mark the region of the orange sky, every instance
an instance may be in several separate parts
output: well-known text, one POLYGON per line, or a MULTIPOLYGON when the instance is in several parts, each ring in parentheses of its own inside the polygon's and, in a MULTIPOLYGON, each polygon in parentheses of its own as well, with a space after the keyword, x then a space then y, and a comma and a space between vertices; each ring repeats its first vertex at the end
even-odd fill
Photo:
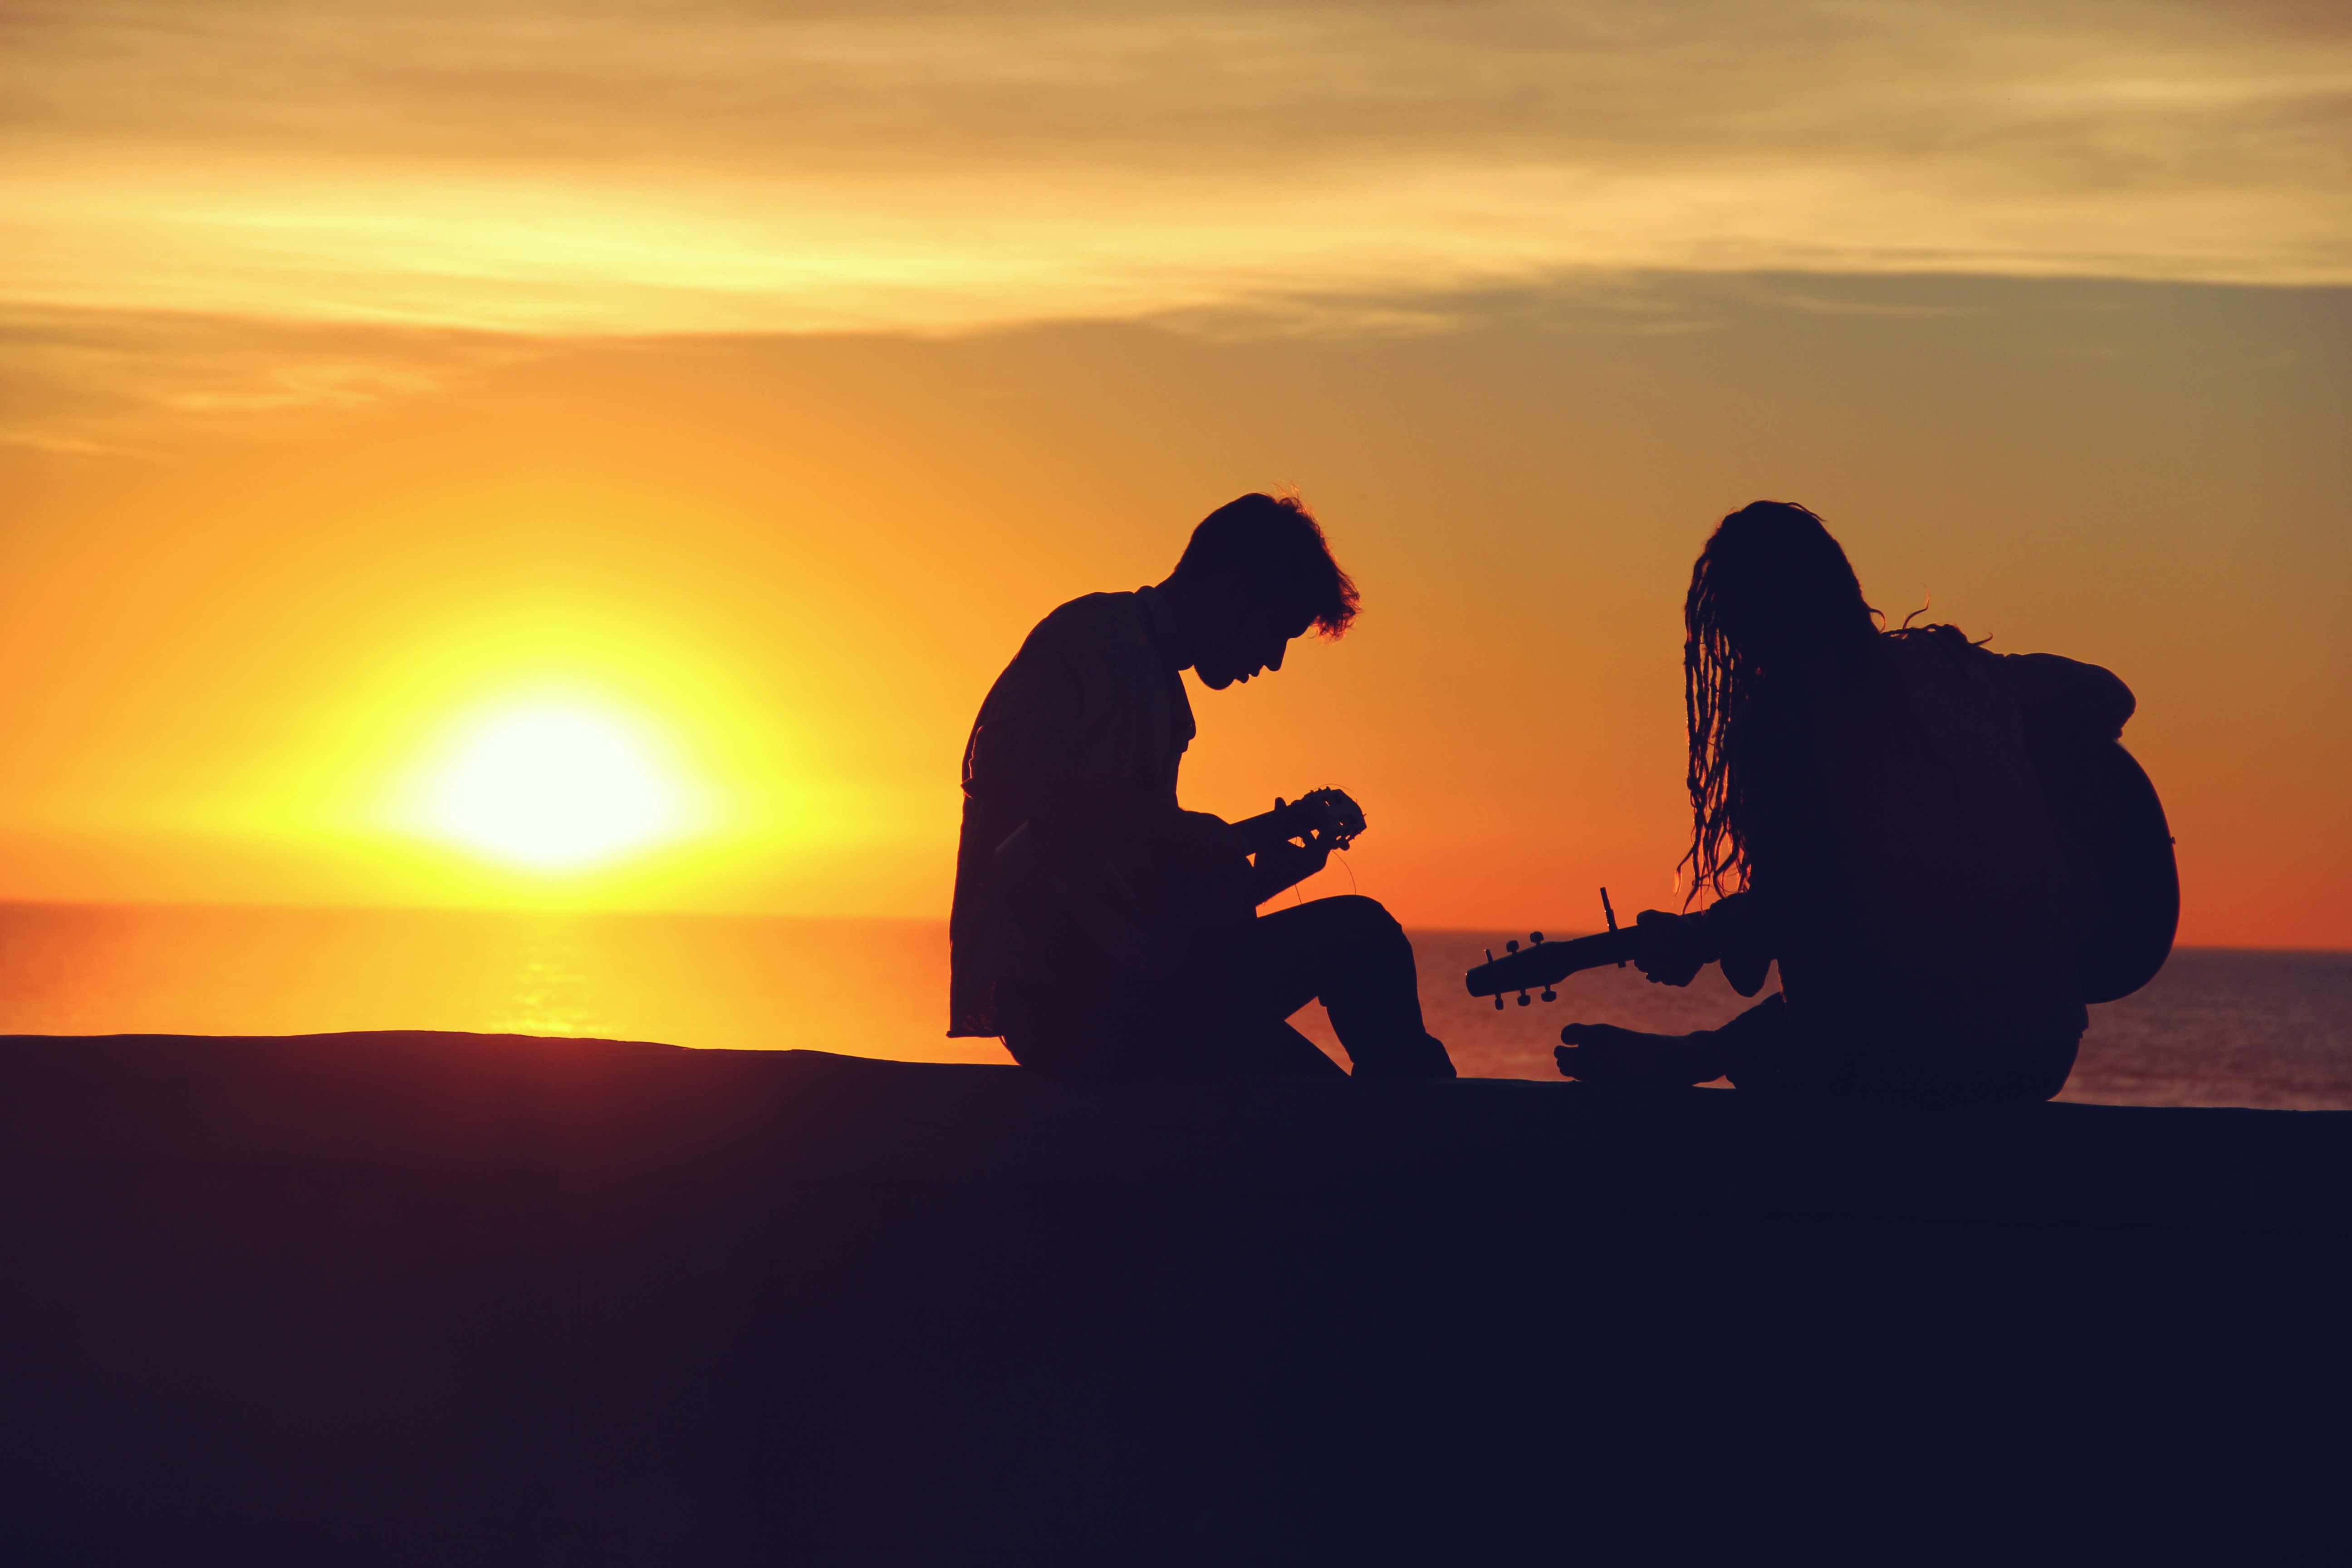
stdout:
POLYGON ((2325 7, 1418 5, 843 8, 77 5, 10 8, 0 282, 0 898, 627 907, 943 915, 964 727, 1026 626, 1062 598, 1163 576, 1192 521, 1244 489, 1300 485, 1366 592, 1360 629, 1241 690, 1200 694, 1187 804, 1237 815, 1326 781, 1357 793, 1374 828, 1311 892, 1361 888, 1420 925, 1590 924, 1601 881, 1628 907, 1664 902, 1683 840, 1677 610, 1711 519, 1759 495, 1804 500, 1830 519, 1877 605, 2113 667, 2141 699, 2126 739, 2159 781, 2181 840, 2189 942, 2352 946, 2343 615, 2352 395, 2352 33, 2325 7), (405 802, 474 714, 553 699, 626 716, 693 798, 670 840, 586 871, 509 868, 421 829, 405 802))

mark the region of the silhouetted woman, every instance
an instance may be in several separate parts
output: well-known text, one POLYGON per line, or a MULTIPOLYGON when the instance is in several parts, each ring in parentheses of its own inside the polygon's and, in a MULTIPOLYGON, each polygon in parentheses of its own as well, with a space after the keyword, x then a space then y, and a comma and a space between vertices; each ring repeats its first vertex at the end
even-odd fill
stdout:
MULTIPOLYGON (((2115 741, 2135 705, 2129 690, 2106 670, 2047 655, 1997 656, 1948 626, 1883 630, 1839 544, 1807 509, 1759 501, 1724 518, 1695 566, 1685 614, 1693 886, 1717 897, 1702 914, 1643 913, 1641 967, 1654 981, 1683 985, 1711 958, 1742 995, 1755 995, 1777 960, 1782 990, 1718 1030, 1653 1036, 1601 1025, 1569 1025, 1559 1055, 1563 1073, 1591 1080, 1698 1083, 1728 1075, 1737 1085, 1943 1100, 2040 1100, 2063 1086, 2087 1022, 2084 963, 2113 920, 2097 864, 2053 810, 2035 759, 2079 782, 2084 767, 2119 769, 2146 783, 2115 741)), ((2146 799, 2170 876, 2169 842, 2151 791, 2146 799)), ((2178 895, 2160 923, 2167 951, 2178 895)))

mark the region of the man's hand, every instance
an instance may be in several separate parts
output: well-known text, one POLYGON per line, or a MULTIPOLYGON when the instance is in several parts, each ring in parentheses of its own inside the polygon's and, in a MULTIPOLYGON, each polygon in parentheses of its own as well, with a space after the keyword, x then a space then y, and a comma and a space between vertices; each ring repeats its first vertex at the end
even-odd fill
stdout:
POLYGON ((1340 791, 1325 789, 1311 792, 1294 802, 1276 801, 1274 809, 1234 825, 1242 853, 1254 855, 1294 838, 1306 838, 1310 847, 1344 847, 1346 841, 1365 830, 1361 809, 1340 791))
POLYGON ((1237 826, 1241 841, 1253 846, 1254 866, 1251 880, 1253 903, 1262 903, 1324 868, 1332 851, 1365 829, 1361 808, 1340 791, 1325 789, 1312 792, 1292 804, 1277 800, 1275 810, 1237 826))
POLYGON ((1318 843, 1313 837, 1304 846, 1285 839, 1259 851, 1254 858, 1250 878, 1252 905, 1261 904, 1320 871, 1328 861, 1331 847, 1327 841, 1318 843))
POLYGON ((1651 982, 1677 987, 1687 986, 1706 962, 1706 949, 1696 923, 1692 918, 1657 910, 1643 910, 1637 917, 1639 945, 1633 963, 1651 982))
POLYGON ((1349 839, 1366 830, 1363 809, 1342 791, 1329 787, 1310 792, 1294 804, 1293 812, 1300 815, 1297 820, 1310 844, 1349 839))

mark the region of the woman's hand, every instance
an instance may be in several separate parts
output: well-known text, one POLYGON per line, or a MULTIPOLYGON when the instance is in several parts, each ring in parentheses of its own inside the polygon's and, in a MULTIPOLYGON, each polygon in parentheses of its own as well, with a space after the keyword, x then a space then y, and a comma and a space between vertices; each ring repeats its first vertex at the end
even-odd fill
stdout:
POLYGON ((1639 946, 1633 962, 1650 982, 1678 987, 1687 986, 1706 961, 1707 952, 1696 921, 1693 918, 1657 910, 1643 910, 1636 917, 1639 946))

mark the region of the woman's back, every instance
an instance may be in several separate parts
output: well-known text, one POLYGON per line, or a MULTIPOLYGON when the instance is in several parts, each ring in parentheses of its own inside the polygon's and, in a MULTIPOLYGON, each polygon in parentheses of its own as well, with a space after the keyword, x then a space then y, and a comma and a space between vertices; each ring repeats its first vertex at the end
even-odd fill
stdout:
POLYGON ((1937 1067, 1973 1071, 2049 1052, 2080 1037, 2086 1022, 2074 952, 2104 915, 2096 870, 2052 814, 2026 744, 2022 710, 2001 657, 1970 646, 1954 627, 1881 634, 1816 652, 1756 705, 1751 774, 1760 818, 1748 865, 1753 887, 1777 908, 1783 985, 1801 1058, 1815 1076, 1832 1074, 1854 1053, 1896 1050, 1937 1067))

